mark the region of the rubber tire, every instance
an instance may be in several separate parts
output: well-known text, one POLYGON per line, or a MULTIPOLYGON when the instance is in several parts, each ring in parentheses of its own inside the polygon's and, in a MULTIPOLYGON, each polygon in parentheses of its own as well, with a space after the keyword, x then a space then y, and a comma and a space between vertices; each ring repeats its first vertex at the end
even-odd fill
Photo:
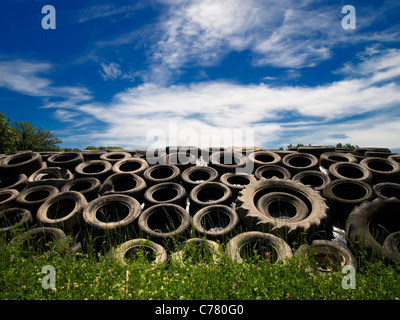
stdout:
POLYGON ((289 154, 282 158, 282 165, 290 171, 292 175, 294 175, 302 171, 311 170, 318 170, 319 168, 319 161, 317 157, 309 153, 299 153, 301 152, 297 153, 289 154), (300 165, 295 165, 299 162, 296 161, 300 161, 300 165), (303 165, 303 164, 304 161, 308 163, 303 165))
POLYGON ((19 193, 17 190, 13 189, 4 189, 0 191, 0 211, 13 207, 16 205, 16 198, 18 197, 19 193))
POLYGON ((348 179, 360 181, 363 181, 367 183, 371 183, 372 179, 372 174, 370 170, 366 167, 360 164, 355 163, 351 163, 337 162, 339 163, 332 164, 329 169, 329 173, 332 180, 343 179, 348 179), (342 171, 345 170, 345 172, 342 171))
POLYGON ((383 182, 373 186, 374 190, 376 194, 379 198, 384 199, 396 198, 400 200, 400 184, 391 182, 383 182))
POLYGON ((108 252, 106 256, 110 258, 115 259, 120 265, 125 266, 130 265, 124 260, 125 256, 128 251, 137 248, 144 247, 153 251, 157 255, 153 263, 160 263, 162 264, 167 262, 168 258, 166 250, 160 245, 152 241, 144 239, 132 239, 121 244, 117 247, 112 249, 108 252))
POLYGON ((29 229, 33 222, 33 219, 30 211, 26 209, 13 207, 5 210, 0 211, 0 221, 5 220, 11 219, 5 217, 10 216, 15 216, 19 218, 18 222, 14 223, 11 225, 6 226, 2 224, 0 227, 0 233, 5 233, 7 237, 10 235, 13 229, 21 228, 21 227, 25 229, 29 229))
POLYGON ((41 185, 52 185, 58 188, 60 188, 66 183, 73 180, 74 176, 70 170, 64 168, 58 167, 50 167, 48 168, 44 168, 40 169, 31 175, 28 179, 28 187, 36 186, 41 185), (54 177, 43 179, 42 178, 48 174, 50 174, 54 177))
POLYGON ((141 177, 137 175, 129 173, 115 173, 108 177, 104 182, 101 187, 99 191, 99 195, 101 196, 105 195, 118 194, 126 195, 134 198, 140 202, 138 203, 143 203, 143 196, 147 187, 145 180, 141 177), (130 186, 124 188, 124 186, 126 180, 135 182, 133 187, 130 186))
POLYGON ((226 248, 226 252, 229 258, 234 262, 243 263, 243 259, 240 255, 240 249, 245 245, 249 243, 253 243, 259 240, 264 240, 268 241, 270 245, 274 248, 277 253, 277 260, 275 264, 279 263, 281 261, 285 264, 293 255, 290 246, 282 239, 272 234, 256 231, 248 231, 240 234, 231 239, 228 243, 226 248))
POLYGON ((86 199, 89 202, 97 198, 98 198, 101 185, 100 181, 96 178, 92 177, 83 177, 81 178, 75 179, 63 185, 60 191, 62 192, 69 191, 76 191, 81 193, 86 199), (87 188, 83 189, 82 190, 82 184, 87 188), (89 187, 85 186, 89 185, 89 187))
POLYGON ((253 162, 254 164, 254 170, 261 166, 266 165, 276 165, 280 163, 281 162, 281 158, 278 154, 268 151, 262 150, 264 151, 258 151, 251 153, 248 157, 249 161, 253 162))
POLYGON ((228 187, 222 183, 218 182, 205 182, 201 184, 192 189, 192 190, 189 194, 190 205, 190 209, 193 214, 202 208, 211 205, 221 204, 226 205, 230 205, 232 201, 232 193, 229 187, 228 187), (198 198, 200 192, 201 194, 209 192, 214 189, 218 189, 223 192, 220 198, 208 201, 204 201, 198 198))
POLYGON ((112 168, 113 173, 130 173, 135 174, 141 177, 143 177, 145 170, 149 168, 149 165, 147 161, 143 159, 131 157, 123 160, 121 160, 115 163, 112 168), (126 168, 128 170, 126 170, 122 168, 126 168))
POLYGON ((77 152, 60 152, 62 153, 54 154, 47 158, 46 162, 48 167, 59 167, 70 170, 72 172, 74 172, 76 166, 84 162, 84 159, 82 154, 77 152), (62 157, 67 157, 67 160, 63 160, 62 157))
POLYGON ((399 180, 400 176, 400 165, 396 162, 381 158, 375 157, 371 157, 365 159, 360 162, 360 164, 366 167, 371 171, 372 175, 372 184, 376 184, 382 182, 395 182, 399 180), (370 166, 377 163, 392 167, 390 171, 383 171, 370 166))
POLYGON ((266 180, 261 180, 247 186, 240 192, 236 204, 236 210, 242 222, 251 230, 253 229, 263 231, 278 233, 284 232, 289 237, 297 235, 299 236, 304 234, 311 235, 316 231, 323 229, 328 218, 329 210, 325 199, 318 192, 307 186, 297 181, 287 180, 274 178, 266 180), (303 220, 292 223, 288 222, 283 219, 278 220, 269 218, 260 213, 256 206, 256 201, 264 194, 271 192, 278 192, 281 191, 295 195, 301 199, 306 201, 310 211, 309 215, 303 220))
POLYGON ((222 256, 222 248, 217 242, 203 238, 191 238, 179 244, 175 252, 172 253, 170 257, 172 262, 178 263, 184 266, 185 262, 185 257, 186 253, 185 248, 192 245, 199 246, 206 246, 208 250, 212 253, 212 260, 214 264, 221 260, 222 256))
POLYGON ((284 167, 283 167, 279 165, 263 165, 265 166, 261 166, 255 170, 254 175, 256 179, 261 180, 266 179, 270 179, 274 177, 281 179, 291 179, 292 175, 290 171, 284 167), (269 173, 266 177, 266 172, 268 173, 269 170, 269 173))
POLYGON ((391 233, 385 240, 383 246, 386 249, 394 252, 400 255, 399 245, 400 243, 400 231, 396 231, 398 232, 391 233))
POLYGON ((331 152, 327 152, 320 155, 319 161, 321 166, 327 169, 333 164, 339 162, 353 163, 357 163, 359 161, 353 155, 346 153, 331 152))
POLYGON ((139 218, 138 222, 138 226, 141 232, 151 240, 158 243, 167 244, 180 239, 185 238, 188 236, 191 224, 190 216, 186 210, 180 206, 175 204, 158 204, 151 207, 143 211, 139 218), (151 229, 153 223, 157 224, 162 223, 164 219, 170 221, 171 221, 170 214, 172 212, 178 216, 180 225, 176 228, 171 231, 167 232, 159 232, 155 230, 151 229), (159 216, 152 216, 156 214, 159 216), (148 220, 151 218, 152 222, 148 220), (149 227, 149 223, 151 224, 149 227))
POLYGON ((145 208, 147 208, 158 204, 169 203, 178 205, 186 209, 187 197, 187 193, 184 187, 178 183, 170 182, 166 182, 164 183, 160 183, 152 186, 145 191, 144 196, 144 200, 145 208), (162 192, 167 189, 175 190, 176 194, 173 198, 167 198, 162 200, 158 200, 154 198, 154 194, 162 192))
POLYGON ((102 183, 106 180, 106 178, 112 174, 112 165, 110 162, 102 160, 90 160, 92 161, 87 161, 80 164, 76 166, 75 170, 76 174, 76 178, 85 177, 93 177, 97 179, 102 183), (90 172, 85 172, 89 166, 90 167, 94 167, 92 166, 100 166, 104 168, 100 171, 90 172))
POLYGON ((0 190, 9 189, 14 189, 20 192, 21 191, 27 187, 28 183, 28 177, 24 174, 20 174, 17 176, 2 176, 0 179, 0 190))
POLYGON ((218 171, 213 168, 205 166, 192 166, 183 171, 181 177, 183 186, 184 186, 187 192, 189 192, 196 186, 202 183, 206 182, 210 182, 217 181, 219 177, 219 175, 218 171), (195 174, 199 175, 203 174, 207 175, 207 179, 203 180, 193 180, 192 175, 197 175, 195 174))
POLYGON ((222 240, 228 238, 235 233, 240 221, 239 217, 235 211, 231 207, 224 205, 212 205, 204 207, 195 213, 192 219, 192 224, 196 232, 202 237, 206 237, 207 239, 218 240, 222 240), (230 222, 221 230, 215 231, 211 229, 206 231, 202 224, 203 219, 208 215, 212 214, 214 212, 220 213, 221 212, 227 216, 230 222))
POLYGON ((36 152, 27 151, 25 152, 18 152, 14 154, 8 155, 4 158, 0 160, 0 176, 16 176, 20 174, 24 174, 28 177, 43 166, 43 162, 40 154, 36 152), (21 158, 23 159, 28 158, 27 160, 19 162, 10 164, 10 162, 14 162, 21 158))
POLYGON ((352 210, 346 222, 345 231, 350 242, 356 247, 355 250, 360 248, 367 249, 368 252, 373 255, 378 255, 379 257, 383 257, 386 262, 400 259, 400 254, 387 249, 376 240, 370 231, 370 224, 378 218, 386 217, 392 217, 393 221, 398 221, 398 214, 400 207, 400 200, 395 199, 383 200, 378 198, 371 202, 366 201, 352 210))
POLYGON ((36 220, 37 211, 42 204, 49 198, 59 193, 59 190, 55 186, 47 185, 43 185, 41 186, 37 186, 25 189, 19 193, 16 199, 16 206, 28 209, 31 213, 34 220, 36 220), (33 193, 39 192, 40 193, 44 191, 46 191, 49 193, 46 197, 31 201, 26 199, 28 197, 33 193))
POLYGON ((314 156, 318 159, 324 153, 329 152, 333 152, 335 151, 335 147, 331 146, 301 146, 303 147, 298 147, 297 150, 300 153, 305 153, 310 154, 314 156))
POLYGON ((152 166, 151 166, 144 172, 143 176, 146 181, 148 186, 152 186, 159 183, 168 182, 179 182, 181 179, 181 172, 179 168, 177 166, 169 164, 157 164, 152 166), (161 171, 162 173, 161 178, 156 177, 161 171))
POLYGON ((83 209, 87 206, 87 202, 85 198, 81 193, 74 191, 67 191, 56 194, 45 201, 39 208, 37 214, 37 219, 40 225, 47 227, 57 228, 62 230, 66 233, 71 233, 81 226, 83 209), (49 210, 52 205, 57 204, 57 208, 62 209, 64 205, 59 201, 64 201, 68 199, 74 201, 74 208, 69 213, 64 216, 60 218, 53 218, 49 217, 49 210))
POLYGON ((298 181, 305 185, 309 186, 315 190, 318 191, 322 191, 328 183, 332 182, 331 181, 330 177, 326 174, 320 171, 312 170, 308 170, 310 171, 303 171, 299 173, 292 177, 293 182, 294 181, 298 181), (315 184, 315 179, 322 181, 322 183, 318 185, 315 184))
POLYGON ((121 151, 116 151, 114 152, 108 152, 100 155, 100 160, 108 161, 109 162, 113 165, 118 162, 123 160, 131 158, 132 156, 130 153, 121 151))
POLYGON ((254 170, 252 163, 251 165, 251 171, 248 165, 250 163, 247 157, 241 153, 237 152, 229 151, 225 151, 223 152, 214 152, 210 155, 209 162, 209 166, 217 170, 220 175, 228 172, 235 173, 246 173, 251 174, 254 170), (221 163, 221 159, 226 156, 231 156, 238 160, 231 164, 227 164, 221 163), (250 170, 251 172, 246 172, 250 170))
POLYGON ((237 196, 240 191, 247 185, 253 182, 257 181, 257 179, 252 175, 242 174, 226 173, 221 176, 219 181, 229 187, 232 192, 232 196, 235 200, 237 196), (234 183, 235 181, 238 182, 242 182, 240 183, 234 183))
POLYGON ((197 157, 192 154, 186 155, 188 154, 184 153, 180 152, 181 153, 171 153, 166 156, 166 161, 168 164, 172 164, 178 167, 181 171, 182 172, 188 168, 196 165, 197 157), (183 160, 183 162, 180 161, 183 160))

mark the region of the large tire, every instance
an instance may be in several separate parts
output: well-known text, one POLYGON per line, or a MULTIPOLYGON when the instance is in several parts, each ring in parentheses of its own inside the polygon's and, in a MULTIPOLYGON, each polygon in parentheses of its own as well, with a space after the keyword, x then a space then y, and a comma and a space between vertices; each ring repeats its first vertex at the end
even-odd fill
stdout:
POLYGON ((174 241, 180 241, 180 239, 186 239, 189 233, 191 223, 189 214, 185 209, 180 206, 173 204, 158 204, 143 211, 139 218, 138 223, 139 228, 145 236, 149 237, 153 241, 166 245, 174 241))
POLYGON ((75 170, 77 179, 78 178, 83 177, 92 177, 96 178, 102 183, 104 182, 106 178, 112 174, 112 165, 110 162, 103 160, 89 160, 91 161, 86 161, 76 166, 75 170))
POLYGON ((16 206, 28 209, 31 213, 35 221, 38 208, 46 201, 46 200, 59 192, 59 191, 55 186, 47 185, 43 185, 41 186, 37 186, 25 189, 19 193, 16 199, 16 206))
POLYGON ((398 216, 400 209, 400 200, 395 199, 383 200, 378 198, 371 202, 366 201, 352 210, 346 222, 346 233, 349 240, 355 247, 357 249, 365 249, 374 256, 383 257, 388 262, 394 260, 400 260, 400 254, 396 252, 389 250, 383 246, 385 238, 392 233, 400 230, 400 226, 398 216))
POLYGON ((23 173, 28 177, 43 166, 43 162, 40 154, 36 152, 26 151, 28 152, 18 152, 14 154, 8 155, 0 160, 0 176, 11 176, 15 175, 16 176, 23 173))
POLYGON ((382 182, 397 182, 400 177, 400 165, 396 162, 381 158, 375 157, 371 157, 365 159, 360 162, 360 164, 366 167, 371 171, 372 175, 372 183, 375 184, 382 182))
POLYGON ((87 204, 85 197, 81 193, 74 191, 67 191, 56 194, 45 201, 39 208, 37 214, 37 220, 42 226, 49 227, 58 228, 62 230, 66 233, 71 233, 78 230, 81 225, 83 211, 87 204))
POLYGON ((294 175, 302 171, 311 170, 318 170, 319 168, 319 161, 317 157, 311 154, 307 153, 292 153, 294 154, 289 154, 282 158, 282 165, 288 169, 291 173, 293 175, 294 175))
POLYGON ((254 169, 256 169, 261 166, 266 165, 276 165, 280 163, 281 159, 281 158, 278 154, 268 151, 257 151, 252 153, 248 155, 249 161, 250 161, 254 163, 254 169))
MULTIPOLYGON (((262 249, 261 255, 265 261, 265 257, 266 250, 275 252, 272 256, 275 256, 276 261, 273 262, 276 263, 282 262, 285 263, 292 257, 292 251, 289 245, 282 239, 272 234, 255 231, 251 231, 242 233, 236 236, 229 241, 226 248, 226 252, 228 256, 231 260, 239 263, 243 263, 243 254, 242 250, 248 245, 256 244, 262 242, 266 243, 259 249, 262 249)), ((271 258, 271 255, 267 256, 271 258)))
POLYGON ((147 161, 143 159, 131 157, 117 162, 113 165, 112 171, 115 173, 128 173, 135 174, 139 176, 143 177, 145 170, 149 168, 149 165, 147 161))
POLYGON ((159 183, 168 182, 179 182, 181 179, 181 174, 180 170, 177 166, 169 164, 157 164, 152 166, 151 166, 144 172, 143 176, 146 181, 148 186, 151 186, 159 183))
POLYGON ((283 167, 279 165, 264 165, 257 168, 254 173, 255 178, 259 180, 266 179, 270 179, 274 177, 281 179, 291 179, 292 175, 290 171, 284 167, 283 167))
POLYGON ((244 155, 242 153, 229 151, 225 151, 223 152, 215 152, 211 154, 209 161, 209 166, 215 168, 219 173, 221 175, 228 172, 235 173, 245 173, 250 174, 254 171, 253 164, 249 162, 248 158, 244 155))
POLYGON ((111 249, 107 254, 107 257, 114 259, 123 266, 129 266, 129 261, 128 259, 129 255, 133 255, 132 252, 142 250, 147 259, 155 263, 166 263, 168 259, 167 253, 164 248, 160 245, 156 243, 149 240, 143 239, 132 239, 121 244, 116 248, 111 249))
POLYGON ((56 154, 50 156, 46 161, 48 167, 60 167, 66 169, 67 169, 72 172, 74 172, 76 166, 84 162, 84 159, 82 154, 81 153, 73 152, 64 152, 56 154))
POLYGON ((101 185, 100 181, 96 178, 92 177, 84 177, 82 178, 78 178, 66 183, 61 189, 60 191, 62 192, 69 191, 76 191, 81 193, 86 199, 89 202, 97 198, 98 198, 101 185))
POLYGON ((207 239, 220 240, 226 239, 235 233, 240 221, 239 217, 235 211, 231 207, 224 205, 211 205, 201 209, 195 213, 192 219, 192 224, 195 230, 199 235, 201 237, 206 237, 207 239))
POLYGON ((320 171, 312 170, 308 171, 303 171, 299 173, 292 177, 293 182, 294 181, 299 181, 305 185, 309 186, 315 190, 318 191, 322 191, 328 183, 332 182, 331 181, 330 177, 326 174, 320 171))
POLYGON ((245 187, 239 194, 236 204, 236 210, 240 218, 248 228, 262 231, 282 233, 283 232, 290 236, 305 234, 310 236, 315 232, 325 228, 325 224, 329 213, 329 209, 326 202, 317 191, 296 181, 272 178, 268 180, 260 180, 245 187), (285 192, 296 196, 306 203, 309 209, 309 215, 303 220, 295 222, 291 222, 286 219, 272 219, 264 215, 258 210, 256 205, 258 200, 264 195, 271 192, 285 192))
POLYGON ((204 182, 210 182, 217 181, 219 177, 219 173, 213 168, 205 166, 192 166, 183 171, 181 176, 183 185, 188 193, 196 186, 204 182))
POLYGON ((189 195, 190 205, 190 209, 193 214, 202 208, 209 205, 221 204, 228 205, 232 202, 232 193, 230 189, 225 185, 219 182, 205 182, 193 188, 189 195))
POLYGON ((154 185, 146 190, 144 194, 144 201, 146 208, 155 205, 159 204, 166 203, 176 204, 186 209, 187 198, 187 194, 185 188, 181 185, 177 183, 171 182, 164 182, 166 183, 161 183, 154 185))
POLYGON ((368 168, 356 163, 351 163, 339 162, 332 164, 329 168, 329 173, 332 180, 343 179, 349 179, 354 180, 363 181, 367 183, 371 183, 372 179, 372 174, 368 168))

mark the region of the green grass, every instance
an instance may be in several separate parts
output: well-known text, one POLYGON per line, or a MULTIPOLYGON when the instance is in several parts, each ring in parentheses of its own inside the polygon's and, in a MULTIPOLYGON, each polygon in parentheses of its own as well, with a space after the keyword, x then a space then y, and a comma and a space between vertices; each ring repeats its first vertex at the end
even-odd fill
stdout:
POLYGON ((300 262, 294 258, 285 265, 272 263, 272 260, 260 259, 260 254, 253 260, 249 258, 242 264, 231 262, 224 254, 219 262, 210 261, 210 256, 204 255, 204 260, 198 259, 198 250, 193 250, 197 255, 195 259, 191 259, 189 249, 184 264, 171 262, 161 265, 150 262, 147 256, 136 253, 136 258, 125 268, 114 261, 94 253, 71 255, 64 256, 62 252, 55 250, 54 244, 48 243, 41 254, 36 254, 26 247, 7 245, 3 236, 0 240, 0 299, 101 299, 108 300, 124 299, 183 300, 198 299, 202 300, 243 299, 272 299, 276 300, 303 299, 400 299, 400 263, 388 265, 379 260, 371 261, 363 260, 356 274, 356 289, 342 289, 343 273, 320 273, 314 269, 310 271, 308 261, 300 262), (56 286, 54 290, 42 288, 41 282, 45 281, 47 273, 42 273, 42 268, 47 265, 54 266, 56 273, 56 286))

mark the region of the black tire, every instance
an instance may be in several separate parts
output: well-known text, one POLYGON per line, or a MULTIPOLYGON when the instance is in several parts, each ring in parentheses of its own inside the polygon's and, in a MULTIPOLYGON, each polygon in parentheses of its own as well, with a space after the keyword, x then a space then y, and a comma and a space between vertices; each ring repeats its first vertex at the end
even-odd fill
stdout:
POLYGON ((353 163, 337 162, 339 163, 332 164, 329 169, 329 173, 332 180, 343 179, 348 179, 360 181, 363 181, 367 183, 371 183, 372 179, 372 174, 368 168, 357 163, 353 163))
POLYGON ((329 206, 331 209, 331 214, 338 218, 340 222, 345 222, 345 221, 353 208, 358 205, 365 201, 371 200, 375 197, 375 193, 371 185, 367 184, 366 182, 354 180, 344 179, 339 179, 333 181, 326 186, 323 191, 323 196, 328 200, 329 206))
POLYGON ((274 177, 281 179, 291 179, 292 175, 290 171, 284 167, 283 167, 279 165, 263 165, 255 170, 254 175, 256 179, 261 180, 266 179, 270 179, 274 177))
POLYGON ((395 182, 399 180, 400 176, 400 165, 393 161, 386 159, 375 157, 370 157, 372 158, 367 158, 361 161, 360 164, 366 167, 371 171, 372 175, 372 183, 375 184, 382 182, 395 182))
POLYGON ((331 146, 301 146, 303 147, 298 147, 297 150, 300 153, 305 153, 310 154, 314 156, 318 159, 324 153, 329 152, 333 152, 335 151, 335 147, 331 146))
POLYGON ((145 239, 132 239, 121 244, 116 248, 111 249, 107 254, 107 257, 114 259, 122 266, 128 266, 129 262, 128 257, 138 251, 143 250, 143 254, 145 255, 148 260, 154 263, 166 263, 168 259, 167 253, 164 248, 160 245, 152 241, 145 239))
POLYGON ((17 190, 13 189, 4 189, 0 191, 0 211, 13 207, 16 205, 16 198, 18 197, 19 193, 17 190))
POLYGON ((292 194, 284 192, 270 192, 260 197, 256 204, 258 211, 269 218, 277 220, 280 219, 285 219, 289 223, 297 222, 302 220, 306 218, 309 214, 309 210, 306 204, 298 197, 292 194))
POLYGON ((158 164, 149 167, 144 173, 143 176, 146 181, 148 186, 151 186, 159 183, 168 182, 179 182, 181 179, 181 174, 180 170, 177 166, 169 164, 158 164))
POLYGON ((55 186, 47 185, 43 185, 41 186, 37 186, 25 189, 19 193, 16 199, 16 206, 28 209, 31 213, 34 220, 36 220, 37 211, 42 204, 49 198, 59 193, 59 190, 55 186))
POLYGON ((126 195, 134 198, 140 202, 138 203, 143 203, 143 196, 147 187, 145 180, 141 177, 137 175, 129 173, 115 173, 108 177, 104 182, 101 187, 99 191, 99 195, 101 196, 105 195, 118 194, 126 195))
POLYGON ((62 153, 51 155, 46 161, 48 167, 59 167, 70 170, 72 172, 74 172, 76 166, 84 162, 84 159, 82 154, 81 153, 73 152, 62 152, 62 153))
POLYGON ((222 249, 220 245, 216 242, 202 238, 192 238, 179 244, 175 252, 171 253, 171 261, 177 263, 184 265, 188 259, 186 258, 191 258, 194 263, 204 263, 217 262, 221 259, 222 255, 222 249))
POLYGON ((196 186, 204 182, 210 182, 217 181, 219 177, 219 173, 213 168, 205 166, 192 166, 183 171, 181 177, 183 185, 188 193, 196 186))
POLYGON ((262 232, 254 231, 248 231, 240 234, 231 239, 228 243, 226 248, 226 252, 228 256, 231 260, 239 263, 243 263, 244 250, 248 248, 245 248, 250 245, 261 245, 259 250, 264 260, 265 258, 264 253, 267 252, 272 251, 275 253, 271 256, 275 257, 275 264, 280 262, 285 263, 292 257, 292 251, 289 245, 282 239, 272 234, 262 232))
POLYGON ((165 203, 169 203, 178 205, 186 209, 187 197, 187 193, 184 187, 178 183, 170 182, 163 182, 165 183, 160 183, 152 186, 145 191, 144 196, 144 202, 146 208, 150 207, 154 205, 165 203))
POLYGON ((16 176, 1 176, 0 179, 0 190, 9 189, 14 189, 19 191, 19 192, 26 188, 28 184, 28 177, 24 174, 20 174, 16 176))
POLYGON ((8 155, 0 160, 0 176, 17 176, 20 174, 24 174, 29 177, 33 173, 43 167, 43 162, 40 154, 36 152, 27 151, 25 152, 18 152, 14 154, 8 155))
POLYGON ((59 228, 66 233, 71 233, 77 230, 81 225, 83 211, 87 204, 85 197, 81 193, 74 191, 67 191, 56 194, 45 201, 39 208, 37 212, 37 219, 40 225, 47 227, 59 228))
POLYGON ((247 157, 241 153, 237 152, 229 151, 222 152, 215 152, 210 155, 209 166, 212 167, 218 171, 220 175, 228 172, 235 173, 246 173, 250 174, 254 171, 252 162, 251 164, 247 157))
POLYGON ((22 208, 18 208, 15 207, 0 211, 0 235, 5 233, 7 238, 11 235, 12 231, 19 228, 29 229, 33 222, 32 216, 29 210, 22 208))
POLYGON ((320 165, 323 167, 327 169, 333 164, 339 162, 353 163, 357 163, 359 161, 353 155, 346 153, 331 152, 327 152, 322 154, 321 155, 319 159, 320 163, 320 165))
POLYGON ((108 161, 109 162, 113 165, 119 161, 120 161, 131 158, 132 156, 130 153, 121 151, 116 151, 114 152, 108 152, 100 155, 100 160, 108 161))
POLYGON ((192 189, 193 190, 189 193, 190 207, 190 212, 195 213, 202 208, 206 206, 220 204, 226 205, 230 205, 232 201, 232 193, 230 189, 225 185, 219 182, 205 182, 201 184, 192 189))
POLYGON ((87 177, 92 177, 97 179, 102 183, 104 182, 106 178, 112 174, 112 165, 110 162, 102 160, 90 160, 92 161, 87 161, 80 164, 76 166, 75 170, 76 174, 76 178, 87 177))
POLYGON ((134 222, 137 220, 142 211, 140 204, 136 199, 125 195, 106 195, 90 202, 83 211, 83 218, 86 223, 92 230, 101 234, 107 234, 108 236, 115 235, 120 235, 124 238, 132 235, 135 230, 134 222))
POLYGON ((143 211, 138 220, 138 226, 141 232, 146 236, 150 238, 150 240, 167 245, 174 241, 180 241, 180 239, 185 239, 189 234, 191 222, 188 212, 180 206, 173 204, 157 204, 143 211))
POLYGON ((360 147, 362 148, 358 148, 354 149, 354 152, 361 155, 365 155, 366 152, 383 152, 390 153, 391 151, 391 150, 387 148, 375 147, 360 147))
POLYGON ((379 198, 384 199, 396 198, 400 200, 400 184, 391 182, 384 182, 374 185, 373 187, 376 194, 379 198))
POLYGON ((65 254, 69 252, 70 248, 68 243, 66 234, 60 229, 48 227, 38 227, 29 230, 14 238, 10 241, 10 245, 15 245, 22 246, 25 248, 33 248, 34 252, 39 253, 47 252, 49 249, 47 245, 51 241, 54 245, 55 250, 61 253, 65 254))
POLYGON ((392 156, 391 154, 388 158, 388 160, 393 161, 400 165, 400 154, 393 154, 392 156))
POLYGON ((187 154, 183 152, 178 152, 180 153, 171 153, 166 156, 166 161, 168 164, 172 164, 177 166, 181 171, 182 172, 188 168, 196 165, 197 158, 195 155, 191 154, 187 154))
POLYGON ((115 173, 128 173, 135 174, 139 176, 143 177, 145 170, 149 168, 149 165, 147 161, 143 159, 131 157, 117 162, 113 165, 112 171, 115 173))
POLYGON ((97 198, 98 198, 101 185, 100 181, 96 178, 92 177, 85 177, 81 178, 78 178, 66 183, 67 184, 63 185, 60 191, 62 192, 69 191, 76 191, 81 193, 86 199, 89 202, 97 198))
POLYGON ((230 237, 235 233, 238 226, 240 222, 239 217, 235 211, 231 207, 224 205, 211 205, 201 209, 195 213, 192 219, 192 224, 195 230, 199 235, 201 237, 206 237, 207 239, 218 240, 228 239, 230 237))
POLYGON ((329 211, 326 201, 318 192, 307 186, 297 181, 287 180, 274 178, 267 180, 260 180, 245 187, 239 194, 236 204, 236 210, 241 220, 248 228, 263 231, 278 233, 283 233, 287 236, 293 237, 303 235, 311 236, 316 232, 324 229, 328 217, 329 211), (293 223, 286 221, 288 219, 272 219, 264 215, 258 210, 256 205, 258 200, 264 195, 272 192, 283 192, 291 194, 301 199, 306 204, 309 209, 309 215, 304 219, 293 223))
POLYGON ((311 154, 307 153, 299 153, 301 152, 297 153, 289 154, 282 158, 282 165, 290 171, 292 175, 294 175, 302 171, 311 170, 318 170, 319 168, 319 161, 317 157, 311 154))
POLYGON ((278 154, 268 151, 258 151, 251 153, 248 157, 249 161, 253 162, 254 164, 254 169, 256 169, 264 165, 276 165, 280 163, 281 159, 281 158, 278 154))
POLYGON ((348 238, 355 248, 354 250, 365 249, 373 256, 383 257, 387 262, 400 259, 400 254, 396 252, 386 249, 383 245, 385 239, 392 233, 400 230, 400 226, 398 216, 400 209, 400 200, 395 199, 383 200, 378 198, 371 202, 366 201, 352 210, 346 222, 346 226, 345 230, 348 238))
POLYGON ((58 188, 60 188, 66 183, 72 180, 74 177, 70 170, 64 168, 58 167, 51 167, 45 168, 40 169, 31 175, 28 179, 28 187, 43 185, 52 185, 58 188))
POLYGON ((318 191, 322 191, 328 183, 332 182, 331 181, 330 177, 326 174, 320 171, 312 170, 308 171, 303 171, 299 173, 292 177, 293 182, 294 181, 299 181, 303 184, 309 186, 315 190, 318 191))
POLYGON ((235 200, 237 196, 240 191, 247 185, 253 182, 257 181, 257 179, 252 175, 245 174, 225 173, 220 178, 220 182, 224 184, 229 187, 232 192, 232 196, 235 200))
POLYGON ((399 231, 389 234, 386 238, 384 242, 383 247, 388 250, 394 252, 400 256, 400 231, 399 231))
POLYGON ((132 157, 138 158, 142 158, 146 160, 150 167, 159 164, 166 164, 166 157, 167 155, 165 151, 161 149, 154 149, 150 150, 140 151, 132 157))
POLYGON ((83 149, 82 154, 84 158, 84 162, 94 160, 100 160, 100 156, 105 153, 107 153, 107 151, 103 150, 84 150, 83 149))
POLYGON ((342 245, 338 242, 331 241, 327 240, 314 240, 311 245, 302 245, 298 248, 293 256, 301 260, 307 260, 311 262, 316 263, 316 269, 321 272, 325 273, 326 272, 341 272, 342 268, 346 266, 352 266, 355 270, 357 267, 357 261, 353 254, 346 246, 342 245))

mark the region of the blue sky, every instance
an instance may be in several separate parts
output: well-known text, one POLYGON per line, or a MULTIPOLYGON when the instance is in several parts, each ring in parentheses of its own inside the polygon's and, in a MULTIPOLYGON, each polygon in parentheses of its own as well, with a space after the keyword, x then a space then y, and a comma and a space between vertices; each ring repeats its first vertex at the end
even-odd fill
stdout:
POLYGON ((141 1, 119 0, 92 0, 72 1, 50 0, 2 0, 0 7, 0 111, 15 121, 27 121, 50 130, 64 141, 61 147, 76 147, 117 145, 127 148, 142 148, 181 144, 205 146, 238 144, 239 137, 243 145, 253 142, 257 146, 271 149, 298 143, 318 145, 349 143, 365 146, 389 147, 394 151, 400 152, 400 4, 395 0, 380 1, 238 0, 149 0, 141 1), (52 5, 56 10, 56 30, 43 30, 41 23, 45 15, 41 12, 44 5, 52 5), (352 5, 356 10, 356 29, 342 29, 342 7, 352 5))

